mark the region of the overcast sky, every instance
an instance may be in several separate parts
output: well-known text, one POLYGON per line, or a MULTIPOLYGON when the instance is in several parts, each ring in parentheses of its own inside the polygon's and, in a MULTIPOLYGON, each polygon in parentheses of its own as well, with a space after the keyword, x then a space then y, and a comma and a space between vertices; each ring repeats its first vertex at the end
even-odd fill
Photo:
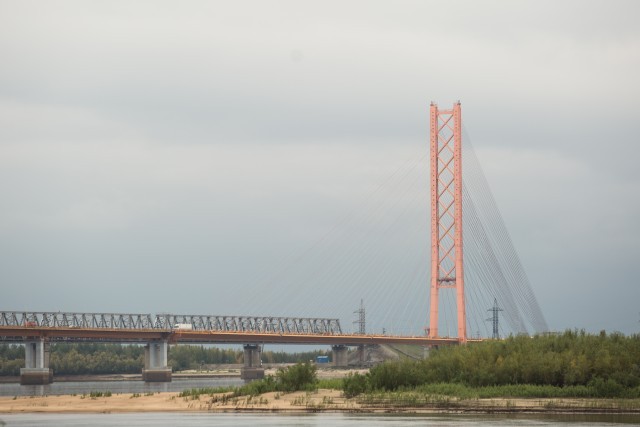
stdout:
MULTIPOLYGON (((343 219, 365 217, 373 199, 398 192, 384 185, 394 173, 427 153, 429 101, 448 108, 456 99, 462 102, 463 120, 550 327, 636 332, 640 326, 640 288, 637 276, 640 259, 640 131, 640 4, 632 1, 462 1, 447 2, 303 1, 0 1, 0 309, 11 310, 249 314, 336 314, 348 326, 362 297, 376 326, 392 329, 400 316, 411 317, 416 330, 424 326, 428 282, 375 284, 391 291, 375 291, 345 275, 332 275, 332 283, 299 280, 286 275, 300 256, 312 264, 324 258, 304 255, 315 250, 333 250, 353 268, 381 277, 367 251, 348 252, 336 237, 333 246, 322 247, 328 232, 349 237, 359 225, 343 219)), ((395 261, 390 271, 412 271, 428 251, 428 188, 412 182, 416 208, 400 221, 406 227, 393 234, 414 238, 383 246, 375 236, 367 245, 376 256, 395 261)))

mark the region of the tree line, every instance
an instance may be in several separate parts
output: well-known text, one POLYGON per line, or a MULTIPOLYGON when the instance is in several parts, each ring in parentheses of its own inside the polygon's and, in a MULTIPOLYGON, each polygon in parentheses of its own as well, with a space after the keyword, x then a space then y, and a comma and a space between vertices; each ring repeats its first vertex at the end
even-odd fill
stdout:
MULTIPOLYGON (((140 373, 144 365, 144 347, 140 345, 134 345, 103 343, 52 343, 50 349, 50 366, 55 374, 62 375, 136 374, 140 373)), ((168 353, 168 364, 175 371, 200 368, 204 365, 242 363, 244 352, 240 349, 225 349, 221 348, 190 345, 170 346, 168 353)), ((19 375, 20 368, 24 367, 25 359, 24 346, 17 344, 0 344, 0 376, 15 376, 19 375)), ((294 363, 312 360, 319 355, 328 355, 327 351, 316 351, 293 353, 266 351, 262 353, 263 363, 294 363)))
POLYGON ((345 390, 349 390, 347 394, 355 395, 366 391, 410 389, 430 384, 457 384, 474 388, 518 385, 547 386, 562 388, 574 387, 576 392, 599 397, 612 396, 640 396, 640 335, 627 336, 617 333, 588 334, 584 331, 569 331, 559 334, 546 334, 534 336, 513 336, 501 341, 495 340, 458 346, 444 347, 431 351, 428 359, 416 361, 387 362, 373 367, 367 375, 351 376, 345 384, 345 390))

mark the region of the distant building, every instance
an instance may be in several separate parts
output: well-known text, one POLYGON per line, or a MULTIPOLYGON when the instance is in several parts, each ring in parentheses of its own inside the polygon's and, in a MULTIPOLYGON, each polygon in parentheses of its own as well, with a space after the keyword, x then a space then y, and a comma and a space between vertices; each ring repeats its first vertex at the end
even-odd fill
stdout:
POLYGON ((317 356, 316 359, 316 363, 320 364, 324 364, 329 363, 329 356, 317 356))

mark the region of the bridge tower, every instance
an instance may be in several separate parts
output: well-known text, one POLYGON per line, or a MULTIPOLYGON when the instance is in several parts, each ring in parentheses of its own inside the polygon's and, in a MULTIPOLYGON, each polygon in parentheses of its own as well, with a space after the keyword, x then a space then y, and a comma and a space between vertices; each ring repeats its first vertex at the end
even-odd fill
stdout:
POLYGON ((439 338, 438 322, 439 318, 439 293, 441 289, 451 288, 456 290, 457 322, 457 335, 460 342, 467 342, 464 285, 462 219, 462 146, 461 106, 458 100, 450 110, 440 110, 435 102, 430 105, 430 158, 431 206, 431 272, 429 338, 439 338))

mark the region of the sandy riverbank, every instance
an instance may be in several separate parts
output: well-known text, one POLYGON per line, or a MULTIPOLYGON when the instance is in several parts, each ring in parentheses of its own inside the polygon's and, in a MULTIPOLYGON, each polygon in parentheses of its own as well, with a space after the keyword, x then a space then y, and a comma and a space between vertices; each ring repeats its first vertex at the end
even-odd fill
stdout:
POLYGON ((69 396, 21 397, 0 397, 0 413, 117 413, 140 412, 180 412, 193 411, 238 412, 384 412, 438 413, 445 412, 463 413, 467 412, 488 413, 633 413, 640 414, 640 404, 635 401, 627 403, 613 400, 599 399, 479 399, 459 401, 455 399, 447 399, 446 403, 440 402, 410 407, 398 407, 366 404, 359 399, 347 399, 343 397, 341 391, 320 389, 316 392, 268 393, 255 397, 244 396, 235 398, 219 394, 211 396, 203 395, 196 399, 178 397, 178 393, 157 393, 149 395, 120 394, 107 397, 69 396))

